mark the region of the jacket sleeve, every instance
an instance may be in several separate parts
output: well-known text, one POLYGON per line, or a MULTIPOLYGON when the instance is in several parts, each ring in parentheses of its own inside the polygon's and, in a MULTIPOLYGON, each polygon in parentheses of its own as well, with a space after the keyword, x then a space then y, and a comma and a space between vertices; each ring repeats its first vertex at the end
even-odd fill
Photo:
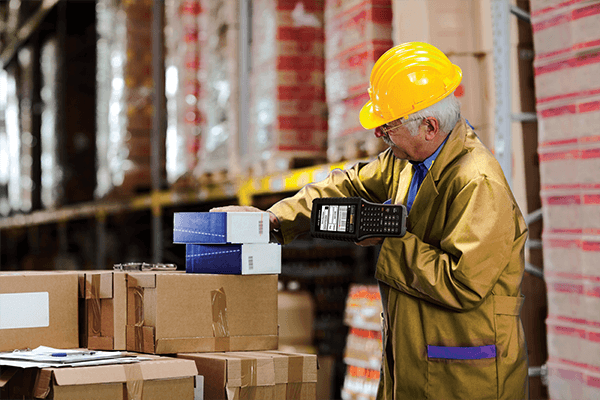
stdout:
POLYGON ((280 232, 279 241, 286 245, 299 235, 310 230, 310 219, 313 199, 324 197, 352 197, 357 196, 373 202, 384 202, 387 198, 392 180, 394 164, 391 152, 387 151, 380 154, 378 158, 368 163, 358 163, 346 170, 335 169, 331 171, 327 178, 320 182, 308 184, 293 196, 282 200, 271 207, 268 211, 273 212, 280 222, 280 232), (382 173, 383 169, 387 169, 386 173, 382 173))
POLYGON ((387 238, 383 243, 377 267, 376 277, 393 288, 448 308, 465 311, 478 306, 492 290, 500 275, 509 263, 515 236, 521 236, 527 232, 517 232, 513 199, 504 186, 482 175, 467 184, 460 191, 448 207, 439 247, 426 243, 413 234, 409 232, 402 238, 387 238))

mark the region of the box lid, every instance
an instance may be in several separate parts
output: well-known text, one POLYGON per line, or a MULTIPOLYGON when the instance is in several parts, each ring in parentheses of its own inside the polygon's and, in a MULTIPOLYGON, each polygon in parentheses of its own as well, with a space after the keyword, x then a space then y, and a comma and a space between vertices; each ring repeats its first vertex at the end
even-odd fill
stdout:
POLYGON ((195 363, 189 360, 169 358, 155 360, 143 361, 138 363, 128 364, 96 366, 88 367, 52 368, 44 369, 52 372, 53 377, 55 384, 60 386, 93 384, 123 382, 134 380, 144 380, 169 379, 193 376, 197 375, 197 371, 195 363))

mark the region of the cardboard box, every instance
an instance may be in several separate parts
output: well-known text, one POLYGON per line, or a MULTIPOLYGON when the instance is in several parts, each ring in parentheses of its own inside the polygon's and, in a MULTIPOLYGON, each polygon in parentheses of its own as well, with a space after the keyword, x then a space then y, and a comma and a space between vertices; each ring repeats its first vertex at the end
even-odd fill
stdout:
POLYGON ((484 53, 493 51, 491 8, 489 0, 474 1, 470 0, 393 0, 392 4, 393 14, 393 38, 395 44, 413 41, 430 43, 445 53, 484 53))
POLYGON ((317 356, 313 354, 294 353, 290 353, 279 351, 266 351, 254 353, 258 356, 263 356, 272 357, 275 370, 275 399, 286 399, 290 400, 295 399, 305 400, 316 399, 317 379, 317 356))
POLYGON ((0 351, 12 351, 16 349, 33 348, 43 345, 58 348, 77 348, 79 344, 78 321, 78 274, 70 272, 0 272, 0 351))
POLYGON ((82 399, 105 400, 158 399, 194 399, 194 381, 197 371, 195 364, 189 360, 161 357, 139 363, 83 367, 28 369, 6 368, 3 372, 3 377, 7 379, 0 380, 1 398, 36 398, 58 400, 77 400, 82 399))
POLYGON ((315 301, 311 293, 305 291, 287 292, 282 291, 278 293, 279 345, 312 345, 314 336, 315 301))
POLYGON ((181 272, 140 272, 127 274, 128 297, 127 328, 127 350, 147 353, 168 354, 183 352, 202 352, 276 349, 278 345, 277 326, 277 275, 247 275, 188 274, 181 272))
POLYGON ((194 360, 198 369, 198 374, 204 376, 205 388, 204 395, 205 399, 225 399, 229 400, 240 399, 273 400, 298 399, 305 400, 316 399, 317 366, 316 355, 304 354, 294 354, 275 351, 266 352, 245 352, 211 353, 200 354, 196 353, 180 353, 178 357, 194 360))
POLYGON ((174 220, 173 239, 174 243, 192 243, 197 244, 201 243, 205 244, 212 243, 216 244, 237 243, 269 243, 269 215, 265 212, 183 212, 174 214, 174 220))
POLYGON ((114 271, 82 272, 80 295, 83 301, 82 310, 83 317, 80 322, 81 334, 80 347, 98 350, 126 350, 127 301, 127 288, 126 273, 114 271))
POLYGON ((226 244, 224 245, 186 244, 186 272, 193 273, 234 274, 239 275, 264 274, 281 274, 281 245, 274 243, 249 243, 245 244, 226 244))

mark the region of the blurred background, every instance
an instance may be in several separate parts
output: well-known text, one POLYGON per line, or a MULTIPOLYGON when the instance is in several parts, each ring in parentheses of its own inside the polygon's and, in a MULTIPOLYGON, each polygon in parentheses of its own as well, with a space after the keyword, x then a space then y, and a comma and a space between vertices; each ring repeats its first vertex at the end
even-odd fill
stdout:
MULTIPOLYGON (((569 399, 600 398, 600 243, 600 137, 596 129, 600 113, 600 2, 583 0, 71 0, 0 0, 0 271, 110 269, 115 262, 144 261, 185 264, 185 249, 172 244, 173 212, 206 211, 218 205, 239 204, 266 208, 312 181, 322 180, 333 168, 347 168, 384 150, 383 144, 359 125, 358 112, 368 98, 369 72, 377 58, 395 44, 415 40, 433 43, 463 70, 463 80, 455 93, 462 105, 462 113, 502 165, 530 229, 523 289, 527 300, 522 313, 529 353, 531 399, 569 399)), ((378 249, 303 237, 284 248, 279 301, 281 347, 319 354, 319 398, 374 399, 379 376, 381 348, 381 301, 373 275, 378 249)))

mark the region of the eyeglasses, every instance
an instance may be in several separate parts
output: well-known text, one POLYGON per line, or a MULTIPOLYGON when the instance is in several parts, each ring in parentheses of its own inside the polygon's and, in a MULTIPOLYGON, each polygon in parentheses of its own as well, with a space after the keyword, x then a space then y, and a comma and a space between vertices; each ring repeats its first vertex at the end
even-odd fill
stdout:
POLYGON ((384 134, 388 136, 389 136, 390 132, 399 128, 405 126, 410 123, 415 121, 419 121, 421 119, 419 118, 411 118, 413 119, 408 119, 400 124, 399 125, 391 126, 391 128, 388 124, 384 124, 379 127, 384 134))

